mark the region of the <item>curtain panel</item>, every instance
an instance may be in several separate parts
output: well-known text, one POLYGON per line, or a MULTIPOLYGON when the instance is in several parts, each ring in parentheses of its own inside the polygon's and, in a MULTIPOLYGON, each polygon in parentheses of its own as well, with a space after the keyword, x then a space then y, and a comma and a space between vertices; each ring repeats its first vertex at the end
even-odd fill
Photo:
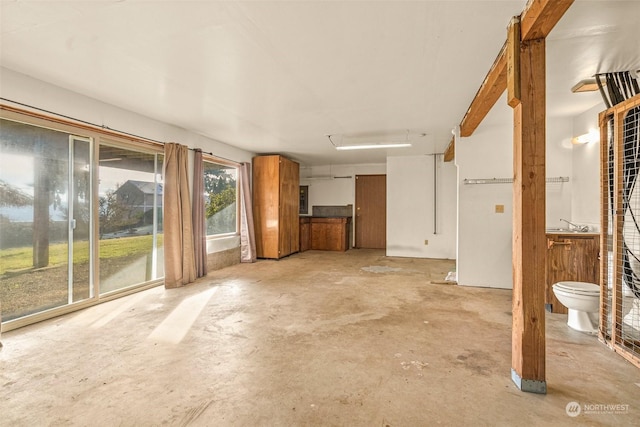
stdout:
POLYGON ((240 232, 241 244, 241 262, 246 263, 251 263, 256 261, 256 251, 254 225, 252 207, 252 199, 251 197, 249 163, 241 163, 240 168, 241 196, 242 197, 241 208, 241 228, 240 232))
POLYGON ((188 147, 175 143, 165 143, 163 204, 164 218, 164 252, 165 274, 165 288, 174 288, 183 286, 194 281, 196 276, 193 235, 192 214, 187 170, 188 160, 188 147))

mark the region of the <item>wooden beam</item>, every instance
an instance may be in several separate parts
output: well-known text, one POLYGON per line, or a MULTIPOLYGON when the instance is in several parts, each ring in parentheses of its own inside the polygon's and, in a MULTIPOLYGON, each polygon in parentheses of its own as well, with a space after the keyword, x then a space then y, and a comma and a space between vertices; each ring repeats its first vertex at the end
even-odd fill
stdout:
POLYGON ((444 162, 448 162, 452 161, 455 157, 455 137, 452 137, 452 138, 446 149, 444 153, 444 162))
POLYGON ((514 167, 513 204, 513 251, 512 354, 512 378, 520 390, 537 393, 546 393, 545 366, 545 308, 546 268, 545 201, 546 197, 545 180, 545 117, 546 113, 545 96, 545 39, 522 42, 519 77, 521 86, 521 101, 514 109, 514 130, 513 145, 514 167))
MULTIPOLYGON (((505 43, 471 103, 460 124, 460 136, 465 137, 470 137, 506 89, 507 85, 506 70, 507 59, 506 54, 506 43, 505 43)), ((547 36, 575 0, 530 0, 520 16, 521 28, 521 40, 525 41, 543 38, 547 36)))
POLYGON ((511 21, 508 28, 507 44, 507 48, 506 52, 507 56, 507 104, 513 108, 520 102, 520 81, 518 73, 520 72, 520 46, 521 42, 520 25, 519 17, 514 17, 511 21))
POLYGON ((520 16, 522 40, 524 41, 545 38, 551 31, 564 14, 574 2, 574 0, 530 0, 520 16))
POLYGON ((460 125, 460 137, 470 137, 500 97, 506 88, 506 43, 505 43, 475 96, 464 117, 460 125))

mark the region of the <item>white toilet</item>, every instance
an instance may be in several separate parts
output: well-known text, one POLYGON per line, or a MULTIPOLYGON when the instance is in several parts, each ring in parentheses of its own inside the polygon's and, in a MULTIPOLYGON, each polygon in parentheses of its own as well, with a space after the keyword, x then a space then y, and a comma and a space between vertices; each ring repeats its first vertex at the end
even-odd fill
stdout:
POLYGON ((552 287, 555 296, 568 310, 568 326, 575 330, 593 334, 598 332, 598 321, 600 298, 600 287, 593 283, 569 281, 555 283, 552 287))

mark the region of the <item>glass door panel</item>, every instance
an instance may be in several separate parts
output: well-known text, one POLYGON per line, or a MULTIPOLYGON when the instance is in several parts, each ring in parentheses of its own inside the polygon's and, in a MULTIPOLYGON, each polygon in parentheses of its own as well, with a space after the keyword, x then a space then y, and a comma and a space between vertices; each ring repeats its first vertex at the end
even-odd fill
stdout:
POLYGON ((100 293, 104 294, 142 284, 163 277, 162 229, 162 156, 157 153, 140 152, 131 149, 101 144, 99 154, 99 233, 100 271, 100 293))
POLYGON ((87 191, 90 186, 90 140, 71 136, 66 133, 3 119, 0 123, 0 301, 2 305, 2 322, 7 321, 66 305, 72 302, 89 297, 89 274, 75 278, 74 266, 76 255, 73 251, 73 240, 78 234, 78 250, 89 251, 88 230, 76 233, 71 226, 78 223, 73 214, 74 208, 80 213, 90 205, 90 195, 87 191), (75 287, 85 289, 76 295, 75 287))

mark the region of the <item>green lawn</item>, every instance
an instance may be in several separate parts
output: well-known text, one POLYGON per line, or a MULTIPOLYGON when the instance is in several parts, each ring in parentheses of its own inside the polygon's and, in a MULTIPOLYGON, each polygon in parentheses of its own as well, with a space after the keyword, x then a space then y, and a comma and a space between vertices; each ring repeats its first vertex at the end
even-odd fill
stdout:
MULTIPOLYGON (((151 235, 140 236, 124 237, 116 239, 99 240, 99 253, 102 260, 113 258, 130 257, 147 253, 151 250, 153 242, 151 235)), ((4 275, 8 271, 17 271, 31 268, 33 260, 33 252, 32 247, 23 247, 21 248, 16 248, 0 250, 0 275, 4 275)), ((49 246, 49 266, 63 265, 67 263, 68 254, 66 242, 65 243, 53 244, 49 246)), ((74 242, 74 263, 79 264, 88 263, 89 259, 89 241, 74 242)), ((157 237, 159 247, 163 242, 163 235, 159 234, 157 237)))

